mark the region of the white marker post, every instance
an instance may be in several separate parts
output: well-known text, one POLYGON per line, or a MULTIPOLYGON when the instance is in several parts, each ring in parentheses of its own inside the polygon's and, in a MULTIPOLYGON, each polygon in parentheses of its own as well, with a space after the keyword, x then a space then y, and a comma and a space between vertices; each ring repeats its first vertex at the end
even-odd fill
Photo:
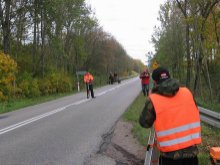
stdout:
POLYGON ((87 72, 85 71, 78 71, 76 72, 77 78, 77 84, 78 92, 80 92, 80 86, 79 79, 79 75, 83 75, 87 72))

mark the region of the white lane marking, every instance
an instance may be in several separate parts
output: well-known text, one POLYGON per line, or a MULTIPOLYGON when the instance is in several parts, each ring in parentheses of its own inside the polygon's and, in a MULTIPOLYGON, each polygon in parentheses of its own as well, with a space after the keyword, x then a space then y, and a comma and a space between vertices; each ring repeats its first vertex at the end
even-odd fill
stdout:
POLYGON ((50 112, 40 115, 37 116, 26 120, 22 122, 12 125, 0 130, 0 135, 15 129, 23 126, 33 122, 41 119, 54 114, 64 110, 66 108, 64 107, 60 108, 59 108, 50 112))
MULTIPOLYGON (((0 135, 4 134, 5 133, 9 132, 18 128, 34 122, 44 118, 52 115, 65 110, 67 108, 71 106, 78 105, 79 105, 88 101, 90 100, 88 99, 82 99, 84 100, 80 100, 68 105, 64 106, 43 114, 37 116, 26 120, 9 126, 5 128, 1 129, 0 130, 0 135)), ((112 88, 111 88, 107 90, 97 94, 96 96, 100 96, 112 91, 118 88, 134 81, 133 79, 133 81, 129 81, 112 88)))

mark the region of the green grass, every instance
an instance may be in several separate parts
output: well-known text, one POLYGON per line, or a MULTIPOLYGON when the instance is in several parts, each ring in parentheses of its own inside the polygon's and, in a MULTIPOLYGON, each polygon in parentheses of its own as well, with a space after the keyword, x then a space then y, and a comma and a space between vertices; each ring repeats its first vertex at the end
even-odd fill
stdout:
POLYGON ((199 157, 200 165, 211 165, 211 163, 209 157, 209 148, 212 147, 216 147, 216 146, 220 147, 220 129, 216 128, 213 127, 208 125, 209 124, 202 123, 202 143, 203 144, 199 145, 199 149, 200 153, 198 157, 199 157))
POLYGON ((70 95, 77 92, 71 92, 73 93, 68 93, 56 94, 48 96, 44 96, 33 98, 26 98, 10 100, 9 102, 0 102, 0 114, 12 111, 29 106, 34 105, 45 102, 53 100, 66 96, 70 95))
POLYGON ((209 102, 205 102, 200 98, 196 98, 196 103, 197 101, 198 106, 200 106, 213 111, 220 113, 220 103, 216 102, 211 103, 209 102))
MULTIPOLYGON (((139 123, 139 117, 145 104, 145 102, 146 98, 144 97, 142 93, 141 93, 132 104, 124 114, 123 117, 124 120, 127 121, 131 122, 133 125, 132 134, 133 132, 134 138, 135 136, 141 145, 145 146, 147 145, 148 136, 148 133, 149 129, 145 129, 140 126, 139 123)), ((202 144, 199 145, 199 150, 200 152, 198 156, 200 165, 211 165, 210 159, 209 156, 209 148, 215 146, 219 146, 220 148, 220 129, 215 128, 204 123, 202 123, 202 144)))
POLYGON ((134 135, 142 145, 146 146, 147 143, 148 131, 147 129, 143 129, 139 124, 139 118, 140 114, 142 111, 144 107, 146 98, 144 97, 142 93, 141 93, 131 105, 128 109, 123 115, 123 119, 127 121, 132 122, 133 126, 133 127, 132 131, 134 135))

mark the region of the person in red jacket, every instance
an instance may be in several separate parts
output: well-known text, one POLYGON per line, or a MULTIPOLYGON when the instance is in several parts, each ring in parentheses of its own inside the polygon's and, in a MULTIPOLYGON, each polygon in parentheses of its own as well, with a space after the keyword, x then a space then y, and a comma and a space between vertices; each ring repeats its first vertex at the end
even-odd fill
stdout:
POLYGON ((149 128, 153 126, 155 130, 156 136, 157 146, 160 151, 160 155, 159 162, 160 165, 198 165, 198 158, 197 160, 198 150, 197 145, 201 143, 201 131, 199 111, 197 107, 192 94, 188 88, 184 87, 180 87, 178 81, 174 79, 170 78, 169 71, 161 66, 153 71, 152 76, 153 81, 154 79, 154 86, 152 92, 149 96, 146 101, 145 106, 140 116, 139 121, 140 125, 145 128, 149 128))
POLYGON ((145 97, 147 93, 147 97, 148 96, 149 92, 149 86, 150 74, 147 69, 143 71, 140 75, 141 83, 142 87, 142 91, 144 95, 145 97))
POLYGON ((95 98, 93 90, 93 84, 94 78, 88 71, 84 76, 84 82, 86 85, 87 93, 87 97, 88 99, 91 92, 91 97, 94 98, 95 98))

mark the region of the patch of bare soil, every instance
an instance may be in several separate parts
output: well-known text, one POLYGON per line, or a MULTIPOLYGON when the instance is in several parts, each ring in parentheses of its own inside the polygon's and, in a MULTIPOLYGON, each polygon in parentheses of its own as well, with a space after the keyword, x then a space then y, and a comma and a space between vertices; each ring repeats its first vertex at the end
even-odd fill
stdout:
POLYGON ((131 123, 120 120, 119 120, 111 132, 107 134, 103 137, 103 143, 100 148, 100 150, 94 158, 89 161, 91 162, 86 164, 93 165, 142 165, 144 164, 145 154, 146 148, 140 145, 136 139, 133 136, 131 132, 132 128, 133 127, 131 123))

